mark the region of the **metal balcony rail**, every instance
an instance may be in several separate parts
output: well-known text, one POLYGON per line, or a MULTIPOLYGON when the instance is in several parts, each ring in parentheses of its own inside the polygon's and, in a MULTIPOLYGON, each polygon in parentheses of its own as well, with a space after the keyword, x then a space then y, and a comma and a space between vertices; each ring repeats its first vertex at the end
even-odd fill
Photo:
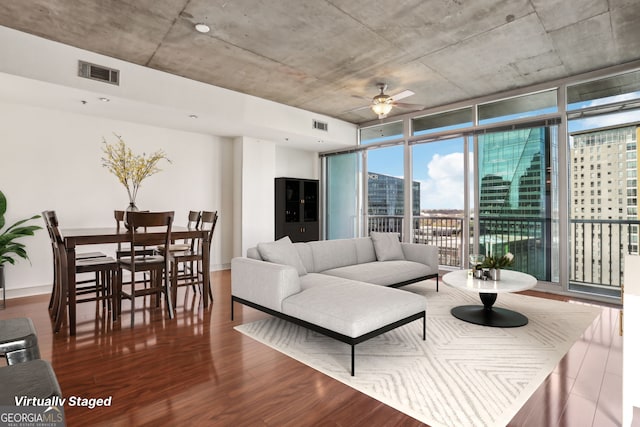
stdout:
POLYGON ((464 225, 464 218, 458 217, 428 216, 413 216, 413 241, 417 243, 433 245, 439 247, 439 261, 440 265, 458 267, 462 267, 462 233, 464 225))
MULTIPOLYGON (((611 295, 619 295, 619 289, 623 282, 624 254, 638 254, 638 231, 640 227, 640 220, 587 220, 571 219, 570 224, 570 267, 569 280, 574 289, 580 290, 588 288, 602 288, 612 290, 611 295)), ((499 256, 511 251, 515 257, 514 269, 532 274, 540 280, 551 281, 552 259, 552 238, 551 221, 547 219, 533 218, 516 218, 480 217, 480 228, 477 233, 471 227, 469 240, 472 248, 477 237, 479 252, 499 256)), ((468 268, 462 265, 464 218, 449 216, 413 216, 412 221, 413 242, 433 245, 439 248, 439 265, 463 268, 468 268)), ((368 231, 398 232, 402 240, 403 233, 403 216, 370 215, 368 219, 368 231)))
POLYGON ((587 286, 618 288, 622 285, 624 277, 624 254, 638 254, 638 231, 640 220, 608 220, 586 219, 570 219, 570 245, 571 249, 570 270, 570 283, 576 284, 576 289, 587 286))

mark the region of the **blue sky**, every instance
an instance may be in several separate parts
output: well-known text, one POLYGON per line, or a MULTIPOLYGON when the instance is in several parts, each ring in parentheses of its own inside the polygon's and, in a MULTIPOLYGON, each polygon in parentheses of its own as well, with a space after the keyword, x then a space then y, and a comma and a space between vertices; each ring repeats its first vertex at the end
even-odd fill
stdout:
MULTIPOLYGON (((413 151, 413 179, 421 183, 421 209, 463 209, 463 173, 463 142, 460 138, 446 141, 416 145, 413 151)), ((396 146, 368 151, 368 172, 375 172, 398 177, 403 177, 403 146, 396 146)))
MULTIPOLYGON (((421 182, 421 209, 463 209, 463 173, 463 142, 462 138, 452 140, 415 145, 413 151, 414 175, 413 180, 421 182)), ((403 146, 397 146, 368 151, 368 172, 375 172, 398 177, 403 177, 403 146)), ((640 113, 635 112, 605 115, 588 119, 573 120, 568 123, 569 132, 640 121, 640 113)), ((569 107, 574 109, 630 99, 636 99, 640 97, 640 91, 635 93, 577 104, 569 107)))

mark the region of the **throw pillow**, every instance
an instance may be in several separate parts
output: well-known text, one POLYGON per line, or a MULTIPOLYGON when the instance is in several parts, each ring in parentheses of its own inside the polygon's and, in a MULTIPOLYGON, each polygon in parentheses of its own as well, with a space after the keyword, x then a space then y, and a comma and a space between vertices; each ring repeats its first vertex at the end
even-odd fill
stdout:
POLYGON ((371 232, 370 237, 372 238, 377 260, 380 261, 399 260, 403 260, 405 259, 399 239, 399 235, 396 233, 371 232))
POLYGON ((270 262, 292 266, 298 271, 299 276, 306 275, 307 273, 306 269, 300 258, 298 253, 293 244, 288 236, 286 236, 274 242, 264 243, 258 243, 257 248, 263 260, 270 262))

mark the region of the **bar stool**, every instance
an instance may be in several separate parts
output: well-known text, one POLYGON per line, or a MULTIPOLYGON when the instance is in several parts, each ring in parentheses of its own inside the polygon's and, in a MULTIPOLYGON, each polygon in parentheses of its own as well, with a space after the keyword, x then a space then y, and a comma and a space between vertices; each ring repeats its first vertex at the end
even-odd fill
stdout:
POLYGON ((56 396, 62 397, 62 393, 55 374, 49 362, 39 359, 4 367, 0 367, 0 383, 2 386, 0 389, 0 406, 16 406, 15 397, 24 397, 44 399, 56 396))
POLYGON ((8 366, 33 360, 40 359, 40 355, 36 333, 33 323, 30 318, 14 318, 12 319, 0 320, 0 355, 6 358, 8 366))

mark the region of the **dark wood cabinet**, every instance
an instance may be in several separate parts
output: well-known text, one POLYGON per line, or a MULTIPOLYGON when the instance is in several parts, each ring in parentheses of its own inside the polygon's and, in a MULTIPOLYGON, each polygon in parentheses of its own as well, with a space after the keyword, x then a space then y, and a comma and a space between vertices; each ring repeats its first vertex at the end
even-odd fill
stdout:
POLYGON ((292 242, 305 242, 319 239, 319 180, 314 180, 291 178, 275 178, 275 236, 276 240, 288 235, 292 242))

